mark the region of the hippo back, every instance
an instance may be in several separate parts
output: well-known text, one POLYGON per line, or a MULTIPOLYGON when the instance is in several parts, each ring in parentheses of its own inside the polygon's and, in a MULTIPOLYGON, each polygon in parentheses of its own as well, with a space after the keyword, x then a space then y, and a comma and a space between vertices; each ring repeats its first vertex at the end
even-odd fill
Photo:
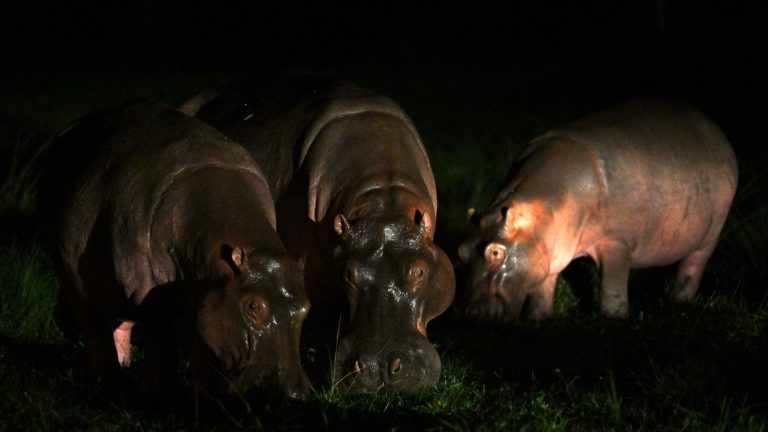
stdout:
MULTIPOLYGON (((275 199, 282 195, 296 174, 303 169, 313 170, 307 156, 311 153, 319 135, 330 125, 339 120, 359 116, 383 116, 394 120, 410 135, 413 148, 407 149, 418 162, 415 168, 425 189, 426 198, 436 212, 436 188, 425 148, 411 120, 395 102, 350 83, 329 78, 304 75, 274 79, 242 79, 208 90, 182 106, 182 110, 199 118, 218 128, 231 138, 243 144, 264 171, 275 199)), ((317 220, 314 208, 315 199, 310 198, 310 219, 317 220)), ((306 173, 314 180, 312 173, 306 173)))
POLYGON ((66 227, 58 235, 60 244, 67 248, 60 253, 70 268, 77 269, 77 259, 84 253, 88 236, 101 216, 108 219, 113 257, 118 281, 126 288, 128 297, 135 295, 137 303, 147 292, 133 293, 134 287, 149 287, 168 282, 173 271, 151 264, 152 225, 160 203, 169 187, 186 174, 204 168, 218 167, 241 172, 262 190, 252 198, 259 203, 270 224, 275 227, 275 216, 264 178, 247 153, 216 130, 168 107, 144 101, 134 101, 115 108, 101 111, 85 117, 63 132, 54 144, 48 183, 58 180, 66 182, 56 204, 56 213, 61 216, 56 226, 66 227))
POLYGON ((291 77, 273 85, 269 82, 239 81, 193 99, 184 107, 242 144, 264 168, 278 209, 278 232, 293 256, 306 258, 305 284, 314 308, 311 316, 322 333, 329 329, 338 337, 339 314, 345 314, 346 327, 333 362, 339 376, 356 391, 368 391, 384 387, 401 390, 412 390, 437 383, 441 368, 439 356, 427 338, 426 324, 446 309, 453 296, 455 281, 449 258, 433 241, 437 204, 435 184, 427 154, 413 123, 398 105, 391 100, 349 83, 309 77, 291 77))
MULTIPOLYGON (((525 182, 530 191, 540 190, 543 184, 550 184, 549 189, 578 195, 582 206, 593 205, 589 212, 595 220, 603 220, 602 231, 630 244, 649 245, 633 249, 632 255, 637 265, 670 262, 679 257, 688 244, 697 243, 714 220, 724 219, 735 192, 738 174, 736 158, 726 138, 716 125, 704 115, 681 102, 644 98, 632 100, 613 109, 600 112, 546 133, 532 140, 521 158, 544 153, 549 169, 533 172, 525 182), (676 226, 685 226, 675 246, 665 249, 652 247, 663 241, 676 226), (629 233, 624 226, 629 224, 641 227, 629 233), (719 209, 726 213, 712 216, 711 209, 719 209), (552 179, 552 172, 562 173, 560 177, 552 179), (564 163, 565 169, 553 167, 564 163)), ((522 196, 527 192, 521 188, 516 195, 522 196)))
POLYGON ((735 155, 727 139, 716 125, 704 115, 681 102, 642 98, 630 101, 613 109, 600 112, 550 131, 532 140, 528 152, 534 151, 538 143, 559 139, 586 144, 592 152, 609 193, 616 195, 624 187, 634 187, 626 183, 634 179, 643 179, 646 188, 660 192, 681 183, 688 184, 693 181, 700 187, 707 188, 713 179, 710 173, 718 172, 725 177, 734 191, 737 181, 737 167, 735 155))

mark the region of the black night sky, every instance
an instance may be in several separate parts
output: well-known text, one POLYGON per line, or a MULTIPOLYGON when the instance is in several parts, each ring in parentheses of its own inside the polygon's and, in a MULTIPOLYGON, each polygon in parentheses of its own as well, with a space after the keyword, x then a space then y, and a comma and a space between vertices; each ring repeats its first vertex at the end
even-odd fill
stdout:
MULTIPOLYGON (((742 159, 760 156, 768 90, 768 7, 757 1, 705 2, 686 0, 560 2, 553 0, 529 2, 330 2, 262 1, 176 2, 172 1, 98 2, 89 1, 55 2, 34 0, 7 3, 0 7, 0 134, 14 134, 20 128, 26 132, 51 134, 84 112, 134 97, 149 97, 175 104, 217 80, 248 71, 297 71, 337 75, 394 98, 413 116, 429 147, 438 146, 422 118, 438 119, 448 125, 461 125, 498 110, 515 122, 514 114, 545 116, 561 121, 641 95, 678 98, 699 107, 725 131, 742 159)), ((523 142, 534 130, 515 138, 523 142)), ((553 126, 544 120, 539 128, 553 126)))
MULTIPOLYGON (((45 86, 111 74, 163 71, 185 72, 301 69, 327 71, 341 75, 350 70, 376 70, 381 76, 401 76, 427 87, 432 80, 453 81, 453 92, 514 99, 516 94, 526 94, 528 105, 548 97, 577 100, 594 93, 608 94, 614 99, 641 94, 677 96, 701 105, 743 126, 764 116, 765 110, 754 105, 765 97, 768 14, 760 1, 704 2, 683 0, 562 2, 549 0, 532 2, 414 2, 328 2, 264 1, 175 2, 171 1, 101 2, 84 1, 52 2, 31 0, 24 2, 8 2, 0 8, 0 60, 4 90, 45 86), (736 108, 743 111, 738 117, 728 113, 736 108)), ((4 103, 2 116, 14 118, 14 108, 4 103)))
MULTIPOLYGON (((680 428, 712 430, 719 419, 740 416, 738 403, 765 421, 767 399, 766 245, 766 128, 768 114, 768 2, 761 0, 707 1, 692 0, 376 1, 219 0, 215 2, 158 0, 19 0, 0 2, 0 190, 15 176, 28 183, 15 167, 17 156, 28 159, 65 125, 88 112, 142 96, 175 105, 214 83, 240 74, 289 71, 334 75, 393 98, 413 118, 433 162, 440 205, 436 241, 457 264, 456 248, 466 233, 466 207, 483 205, 464 198, 490 192, 505 174, 482 164, 502 166, 529 138, 549 127, 636 96, 662 96, 687 101, 712 118, 730 140, 739 161, 739 190, 731 214, 730 237, 713 258, 703 291, 728 287, 719 304, 698 302, 687 316, 667 304, 661 292, 638 294, 629 322, 607 324, 599 317, 570 316, 539 327, 491 328, 457 325, 448 313, 430 325, 430 337, 462 386, 456 398, 437 393, 431 414, 422 404, 403 399, 359 405, 321 401, 322 394, 293 418, 292 406, 262 406, 252 430, 273 425, 294 430, 302 423, 331 429, 434 427, 464 430, 479 425, 489 430, 545 427, 553 413, 530 402, 539 396, 566 417, 570 415, 583 430, 654 429, 657 423, 680 428), (604 408, 624 396, 626 424, 604 408), (465 162, 462 150, 478 147, 477 159, 465 162)), ((89 429, 99 429, 98 416, 83 408, 62 371, 61 360, 71 361, 75 348, 48 342, 5 343, 12 338, 0 332, 0 387, 15 379, 20 382, 0 392, 0 430, 4 407, 27 407, 37 393, 55 401, 51 423, 24 423, 38 417, 20 409, 10 430, 70 429, 81 410, 89 429)), ((37 241, 35 213, 1 209, 0 252, 14 251, 37 241)), ((20 284, 3 282, 10 255, 0 254, 0 283, 15 289, 20 284)), ((464 286, 467 271, 456 265, 457 288, 464 286)), ((0 296, 0 325, 10 308, 0 296)))

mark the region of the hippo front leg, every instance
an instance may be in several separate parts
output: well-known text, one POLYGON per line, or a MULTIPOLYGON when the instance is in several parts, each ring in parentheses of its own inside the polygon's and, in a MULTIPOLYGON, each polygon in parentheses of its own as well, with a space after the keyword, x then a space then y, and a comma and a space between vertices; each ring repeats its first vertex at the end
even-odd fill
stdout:
POLYGON ((528 319, 538 321, 551 315, 553 306, 553 296, 557 279, 557 274, 548 276, 540 286, 533 292, 529 295, 529 310, 528 319))
POLYGON ((82 339, 85 351, 85 360, 83 374, 83 384, 87 386, 98 384, 98 388, 108 397, 121 391, 125 386, 125 382, 118 359, 113 336, 108 327, 103 325, 92 327, 82 327, 82 339))
POLYGON ((112 333, 116 351, 118 363, 123 367, 127 367, 131 365, 131 333, 134 322, 132 321, 122 321, 112 333))
POLYGON ((63 284, 64 294, 62 299, 69 307, 72 312, 77 324, 85 350, 84 379, 91 384, 101 380, 103 386, 110 390, 119 389, 121 382, 121 370, 117 355, 115 336, 109 329, 113 329, 111 324, 100 319, 97 309, 79 294, 82 282, 78 279, 74 282, 64 279, 63 284))
POLYGON ((598 248, 597 253, 598 257, 597 261, 600 269, 600 277, 601 281, 600 294, 600 305, 602 314, 609 317, 624 318, 628 316, 628 282, 630 266, 627 249, 624 245, 616 243, 598 248))

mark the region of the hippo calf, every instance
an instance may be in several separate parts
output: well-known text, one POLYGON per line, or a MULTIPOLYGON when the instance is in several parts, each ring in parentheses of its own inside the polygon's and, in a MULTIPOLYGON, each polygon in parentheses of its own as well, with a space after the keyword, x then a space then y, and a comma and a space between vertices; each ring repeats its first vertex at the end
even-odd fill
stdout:
POLYGON ((274 205, 262 174, 244 149, 202 122, 162 105, 138 100, 88 115, 64 132, 54 141, 43 195, 57 220, 53 223, 62 276, 62 304, 70 308, 84 342, 88 367, 97 377, 114 382, 120 366, 130 364, 132 327, 143 328, 148 376, 151 381, 176 372, 175 349, 188 340, 192 371, 224 377, 227 390, 239 393, 256 386, 276 390, 289 397, 304 397, 310 385, 299 361, 299 340, 302 322, 309 309, 300 270, 276 234, 274 205), (217 359, 221 372, 205 372, 210 359, 217 359), (186 327, 173 321, 180 315, 189 317, 186 327))
POLYGON ((276 201, 279 232, 294 256, 306 258, 305 280, 314 315, 330 322, 336 335, 337 318, 347 302, 348 325, 337 348, 334 378, 353 392, 365 392, 383 388, 407 392, 438 383, 441 368, 440 357, 428 339, 426 328, 429 321, 446 310, 453 297, 455 283, 452 265, 446 254, 433 242, 437 204, 435 183, 426 152, 413 123, 394 101, 354 85, 325 78, 301 76, 271 80, 247 79, 204 92, 182 105, 183 110, 205 120, 245 146, 265 171, 276 201))
POLYGON ((465 312, 473 317, 509 320, 518 318, 526 301, 529 318, 537 319, 551 314, 556 277, 575 258, 589 256, 596 262, 600 273, 600 308, 605 315, 623 317, 628 314, 627 285, 630 268, 665 265, 681 260, 674 284, 674 297, 681 301, 691 299, 697 291, 705 265, 714 249, 734 195, 737 183, 737 163, 733 152, 723 133, 705 116, 681 103, 649 99, 637 99, 547 132, 530 141, 513 165, 509 180, 489 207, 474 219, 475 226, 470 236, 459 248, 459 256, 470 265, 465 312))

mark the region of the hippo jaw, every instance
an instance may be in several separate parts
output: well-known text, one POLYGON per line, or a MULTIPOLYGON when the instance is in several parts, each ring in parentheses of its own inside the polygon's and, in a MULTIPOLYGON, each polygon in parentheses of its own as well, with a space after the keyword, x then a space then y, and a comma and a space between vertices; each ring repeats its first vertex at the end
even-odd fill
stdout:
POLYGON ((341 339, 335 362, 336 382, 351 392, 358 393, 375 391, 381 388, 398 391, 413 391, 436 384, 442 371, 439 356, 427 338, 426 327, 429 321, 446 310, 453 298, 455 283, 452 266, 446 254, 434 244, 425 233, 417 212, 415 220, 404 218, 368 218, 353 225, 338 215, 336 226, 341 242, 337 255, 342 280, 350 305, 348 333, 341 339))
POLYGON ((470 265, 470 269, 465 292, 458 310, 470 319, 509 322, 517 321, 525 315, 529 318, 538 318, 546 313, 531 310, 527 307, 532 296, 541 291, 549 272, 548 255, 545 245, 533 236, 520 231, 510 234, 503 217, 495 225, 485 226, 481 225, 459 248, 459 255, 462 260, 470 265))
POLYGON ((217 358, 222 370, 216 375, 224 377, 226 390, 231 394, 241 394, 253 388, 276 391, 283 396, 291 398, 305 398, 308 394, 310 386, 308 379, 300 364, 299 342, 302 323, 309 310, 309 302, 304 293, 299 267, 288 259, 257 258, 248 263, 244 258, 235 263, 239 270, 229 275, 216 287, 207 290, 203 295, 197 317, 197 328, 202 340, 217 358))
POLYGON ((300 364, 298 345, 300 327, 295 327, 279 333, 266 336, 262 334, 258 343, 259 347, 247 353, 242 363, 231 368, 226 376, 228 382, 227 393, 232 394, 243 394, 253 389, 264 391, 275 391, 282 397, 293 399, 304 399, 308 396, 311 385, 306 374, 300 364))
POLYGON ((491 267, 485 262, 478 262, 474 259, 468 279, 466 291, 460 309, 467 318, 484 321, 514 322, 519 320, 524 311, 528 295, 536 289, 533 281, 527 280, 525 274, 506 265, 491 267))

